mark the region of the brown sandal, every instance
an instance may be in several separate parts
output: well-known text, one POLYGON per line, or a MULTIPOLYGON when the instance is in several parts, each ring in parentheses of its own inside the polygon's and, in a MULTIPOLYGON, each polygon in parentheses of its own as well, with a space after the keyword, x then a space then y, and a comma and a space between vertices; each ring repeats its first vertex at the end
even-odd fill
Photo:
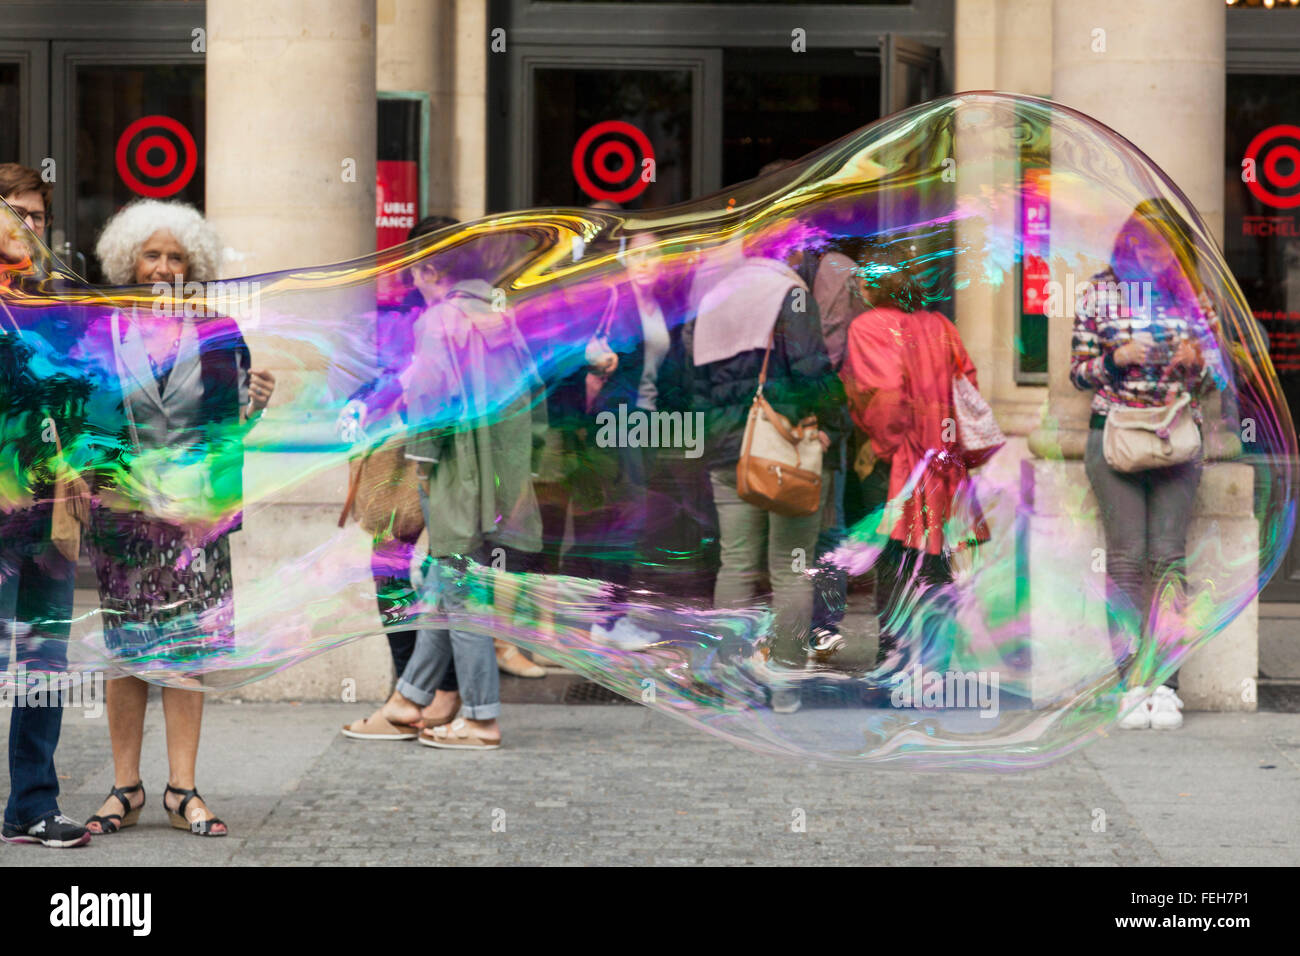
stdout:
POLYGON ((423 723, 408 725, 392 723, 377 713, 368 717, 360 719, 342 727, 342 733, 349 738, 370 741, 401 741, 417 739, 423 723))
POLYGON ((538 663, 529 659, 515 646, 506 644, 503 649, 499 649, 497 653, 497 667, 503 672, 520 678, 544 678, 547 674, 546 670, 538 663))
POLYGON ((485 738, 477 735, 463 718, 458 718, 450 723, 423 730, 419 736, 419 744, 440 749, 469 750, 492 750, 499 749, 501 745, 501 738, 485 738))

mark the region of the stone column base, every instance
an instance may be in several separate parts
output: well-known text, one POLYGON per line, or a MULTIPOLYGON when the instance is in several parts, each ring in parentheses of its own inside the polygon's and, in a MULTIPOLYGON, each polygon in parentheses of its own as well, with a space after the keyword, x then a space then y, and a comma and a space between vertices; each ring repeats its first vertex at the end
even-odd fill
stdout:
MULTIPOLYGON (((1105 545, 1094 496, 1082 462, 1028 458, 1022 462, 1022 503, 1017 532, 1018 596, 1030 622, 1030 689, 1035 704, 1055 699, 1085 676, 1100 677, 1111 664, 1105 612, 1105 545)), ((1258 572, 1258 526, 1253 511, 1253 469, 1242 463, 1219 462, 1206 464, 1188 531, 1189 578, 1194 599, 1200 585, 1222 587, 1226 581, 1256 580, 1258 572)), ((1189 656, 1181 669, 1179 694, 1188 709, 1216 711, 1250 711, 1256 709, 1254 687, 1258 669, 1258 600, 1254 600, 1211 641, 1189 656)))
POLYGON ((318 648, 320 652, 271 676, 232 690, 233 695, 246 700, 362 701, 387 698, 392 686, 392 666, 386 638, 382 636, 370 568, 370 538, 354 521, 339 529, 336 522, 346 496, 347 470, 325 454, 252 452, 245 457, 245 484, 250 488, 278 473, 315 474, 311 478, 246 515, 243 529, 231 537, 235 588, 236 642, 242 646, 256 645, 274 655, 281 645, 318 648), (332 636, 345 629, 355 633, 374 633, 330 650, 332 636), (241 631, 240 624, 250 612, 256 616, 251 625, 241 631), (324 582, 342 588, 333 594, 325 591, 324 582), (351 577, 345 581, 341 568, 351 569, 351 577))

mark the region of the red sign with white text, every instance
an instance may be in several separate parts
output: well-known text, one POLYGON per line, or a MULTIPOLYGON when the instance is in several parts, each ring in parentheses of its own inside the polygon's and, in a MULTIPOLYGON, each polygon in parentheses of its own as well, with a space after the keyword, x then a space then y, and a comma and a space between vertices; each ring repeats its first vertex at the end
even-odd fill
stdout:
POLYGON ((379 160, 377 165, 376 213, 377 251, 406 241, 409 231, 419 219, 419 165, 417 161, 395 160, 379 160))

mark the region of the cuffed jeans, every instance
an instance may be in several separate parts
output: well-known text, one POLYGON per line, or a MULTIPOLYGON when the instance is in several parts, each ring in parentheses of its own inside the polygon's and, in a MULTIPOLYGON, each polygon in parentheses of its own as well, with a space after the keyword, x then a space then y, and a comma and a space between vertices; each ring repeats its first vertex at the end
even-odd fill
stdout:
MULTIPOLYGON (((413 543, 392 539, 374 541, 371 562, 380 619, 385 628, 408 621, 411 617, 411 607, 414 591, 410 577, 410 566, 415 547, 413 543)), ((394 667, 394 673, 398 678, 402 675, 413 653, 418 633, 412 629, 399 631, 387 630, 386 634, 394 667)), ((454 666, 452 665, 439 683, 437 690, 454 691, 458 688, 454 666)))
MULTIPOLYGON (((778 663, 800 667, 807 661, 807 637, 811 626, 813 594, 812 581, 803 569, 812 566, 818 534, 822 520, 821 509, 809 516, 789 517, 767 511, 740 499, 736 486, 736 469, 732 467, 709 471, 720 532, 721 561, 714 592, 714 608, 725 608, 751 605, 764 568, 768 572, 773 592, 772 607, 776 617, 772 656, 778 663)), ((823 507, 826 502, 831 482, 822 481, 823 507)))
POLYGON ((473 576, 486 559, 485 548, 472 556, 455 556, 433 559, 426 573, 423 588, 427 608, 435 608, 447 617, 446 628, 422 628, 418 630, 414 650, 397 684, 398 693, 422 707, 430 703, 449 669, 454 665, 465 717, 474 720, 490 720, 500 716, 500 681, 493 639, 490 634, 466 630, 458 626, 457 618, 465 613, 473 576))
MULTIPOLYGON (((1186 535, 1203 466, 1199 459, 1175 466, 1134 473, 1120 473, 1104 460, 1104 429, 1092 428, 1089 432, 1085 452, 1085 469, 1098 501, 1106 542, 1108 622, 1116 661, 1125 666, 1135 653, 1130 638, 1142 635, 1151 605, 1144 579, 1148 573, 1157 592, 1172 584, 1178 606, 1182 608, 1186 595, 1186 535)), ((1177 672, 1165 682, 1177 688, 1177 672)))
MULTIPOLYGON (((52 673, 66 670, 67 648, 75 585, 75 564, 65 559, 47 539, 16 546, 6 543, 0 559, 0 669, 7 669, 11 635, 17 635, 17 664, 30 671, 52 673)), ((63 708, 58 694, 49 694, 41 707, 14 706, 11 714, 8 747, 10 791, 3 819, 6 824, 26 828, 58 808, 59 785, 53 757, 60 737, 63 708)), ((24 691, 16 687, 15 698, 24 691)))

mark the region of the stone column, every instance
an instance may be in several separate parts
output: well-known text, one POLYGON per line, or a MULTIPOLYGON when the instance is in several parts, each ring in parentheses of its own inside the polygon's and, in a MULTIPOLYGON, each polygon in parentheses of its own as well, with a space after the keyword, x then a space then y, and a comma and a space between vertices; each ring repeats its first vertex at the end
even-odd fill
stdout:
MULTIPOLYGON (((1218 0, 1188 0, 1176 10, 1121 0, 1100 0, 1087 4, 1052 0, 1052 98, 1098 120, 1132 141, 1179 185, 1208 224, 1213 235, 1221 240, 1223 221, 1223 173, 1218 157, 1223 156, 1225 129, 1226 9, 1218 0)), ((1049 323, 1049 415, 1044 426, 1031 435, 1030 447, 1037 455, 1051 455, 1056 447, 1067 459, 1081 458, 1087 435, 1089 396, 1072 388, 1068 379, 1071 323, 1049 323)))
POLYGON ((505 53, 490 54, 489 47, 491 25, 488 16, 488 4, 478 0, 455 0, 454 67, 454 114, 453 205, 451 214, 462 221, 481 217, 486 213, 487 149, 487 98, 489 55, 505 56, 505 53))
POLYGON ((373 251, 376 130, 375 0, 282 0, 273 4, 253 0, 211 0, 207 5, 206 113, 206 211, 237 258, 227 264, 228 274, 243 275, 344 259, 373 251))
MULTIPOLYGON (((325 264, 374 252, 376 101, 375 0, 209 0, 207 5, 206 118, 206 209, 228 247, 223 274, 230 277, 325 264)), ((267 369, 277 376, 277 389, 267 413, 246 440, 245 489, 272 486, 271 476, 302 475, 303 482, 260 503, 233 540, 236 614, 250 609, 251 595, 284 568, 341 532, 334 525, 346 491, 346 468, 329 455, 275 450, 283 419, 276 412, 295 400, 305 382, 320 382, 329 359, 318 345, 273 339, 251 324, 245 331, 255 367, 267 369)), ((242 689, 240 695, 251 699, 338 698, 343 680, 351 678, 363 698, 386 695, 389 666, 382 641, 360 641, 242 689)), ((369 543, 359 531, 338 545, 349 550, 344 561, 369 563, 369 543)), ((374 302, 364 296, 349 305, 334 294, 329 306, 364 313, 374 302)), ((294 418, 294 437, 304 439, 300 419, 294 418)))
POLYGON ((429 167, 426 171, 429 190, 429 214, 452 215, 455 207, 454 156, 456 148, 455 123, 455 40, 456 0, 378 0, 377 10, 378 32, 378 86, 381 91, 422 92, 430 95, 429 167))
MULTIPOLYGON (((1038 96, 1051 94, 1051 0, 958 0, 955 12, 955 87, 966 91, 989 90, 1038 96)), ((987 467, 1014 473, 1016 462, 1027 454, 1026 437, 1039 422, 1047 390, 1041 386, 1018 384, 1015 377, 1016 284, 1011 280, 995 287, 974 282, 956 293, 955 320, 980 375, 981 390, 990 403, 1003 430, 1010 439, 1007 448, 987 467)), ((971 195, 983 188, 1008 194, 1016 188, 1017 159, 1009 149, 988 168, 995 176, 986 183, 976 183, 962 177, 971 170, 962 160, 963 153, 986 157, 1004 146, 993 146, 991 134, 974 139, 968 131, 959 131, 955 145, 961 193, 971 195)), ((973 224, 959 223, 959 244, 981 249, 982 238, 969 234, 973 224)), ((1002 221, 988 224, 992 229, 1013 230, 1015 209, 1007 204, 1002 221)))
MULTIPOLYGON (((1020 463, 1028 454, 1027 437, 1040 420, 1048 389, 1039 385, 1022 385, 1015 380, 1016 352, 1017 289, 1013 274, 1001 283, 970 282, 954 293, 954 318, 968 352, 977 369, 981 392, 990 404, 1009 443, 984 469, 985 480, 1005 488, 1018 484, 1020 463)), ((955 11, 955 88, 960 91, 996 91, 1041 96, 1051 93, 1051 0, 957 0, 955 11)), ((954 143, 958 194, 968 198, 984 195, 1013 196, 1018 184, 1019 166, 1009 121, 1004 131, 958 125, 954 143)), ((986 249, 986 229, 1008 235, 1015 227, 1015 203, 997 203, 980 220, 962 219, 956 226, 958 248, 986 249)), ((993 534, 1013 534, 1015 529, 998 527, 994 516, 993 534)))
MULTIPOLYGON (((1223 184, 1225 40, 1226 11, 1220 0, 1187 0, 1174 10, 1158 4, 1136 4, 1128 0, 1098 0, 1089 4, 1052 0, 1052 96, 1057 101, 1102 121, 1135 143, 1181 187, 1218 238, 1223 228, 1223 184)), ((1087 436, 1090 396, 1073 388, 1068 379, 1071 321, 1049 321, 1049 407, 1040 427, 1030 435, 1029 448, 1043 460, 1024 462, 1029 543, 1052 533, 1052 514, 1037 505, 1052 498, 1042 491, 1062 485, 1088 488, 1081 461, 1087 436)), ((1254 478, 1248 465, 1212 460, 1206 467, 1188 531, 1191 579, 1206 579, 1211 553, 1218 549, 1234 558, 1234 576, 1248 575, 1257 554, 1257 530, 1248 491, 1254 478)), ((1190 708, 1221 710, 1254 709, 1254 694, 1242 693, 1257 673, 1257 608, 1253 605, 1184 667, 1180 693, 1190 708)), ((1206 404, 1207 448, 1211 459, 1230 457, 1239 446, 1221 427, 1217 400, 1206 404)), ((1057 537, 1059 549, 1071 549, 1071 566, 1087 570, 1095 542, 1057 537)))

